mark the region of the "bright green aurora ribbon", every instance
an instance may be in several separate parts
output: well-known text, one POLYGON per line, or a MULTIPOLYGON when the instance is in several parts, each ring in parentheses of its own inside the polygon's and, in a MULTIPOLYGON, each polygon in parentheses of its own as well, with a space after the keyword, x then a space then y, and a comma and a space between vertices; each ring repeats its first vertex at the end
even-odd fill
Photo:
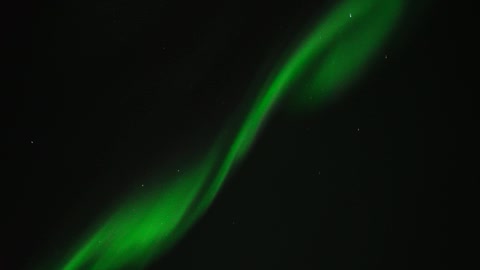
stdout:
POLYGON ((341 2, 310 30, 308 35, 298 42, 296 47, 289 52, 289 57, 280 60, 270 77, 258 91, 256 98, 246 106, 250 108, 237 127, 237 131, 229 129, 223 131, 236 135, 231 139, 225 139, 221 136, 197 164, 172 179, 165 185, 147 191, 139 196, 135 195, 98 223, 97 230, 81 241, 74 251, 65 261, 61 261, 57 267, 69 270, 78 269, 140 269, 146 267, 153 257, 160 256, 173 246, 208 208, 234 166, 240 162, 251 146, 262 125, 277 104, 288 94, 288 101, 294 110, 299 111, 317 106, 328 95, 356 78, 373 56, 378 55, 378 50, 398 19, 405 4, 403 0, 346 0, 341 2))

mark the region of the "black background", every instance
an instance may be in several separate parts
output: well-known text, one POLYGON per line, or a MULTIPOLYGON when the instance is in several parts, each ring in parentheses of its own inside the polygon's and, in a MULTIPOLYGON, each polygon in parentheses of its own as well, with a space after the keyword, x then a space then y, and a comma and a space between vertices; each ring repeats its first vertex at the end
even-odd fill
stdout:
MULTIPOLYGON (((184 156, 199 154, 229 120, 229 116, 240 109, 254 81, 262 80, 275 63, 275 57, 291 45, 311 22, 325 14, 337 1, 153 1, 102 0, 26 3, 11 3, 3 8, 4 75, 1 106, 5 139, 1 145, 7 161, 2 178, 2 220, 5 225, 1 269, 27 269, 43 261, 62 256, 99 214, 144 182, 148 175, 157 171, 169 173, 189 166, 181 161, 184 156)), ((393 37, 378 53, 370 69, 341 97, 329 102, 312 114, 297 116, 281 106, 269 120, 246 159, 232 174, 210 209, 168 255, 151 263, 150 269, 448 269, 452 262, 450 229, 452 201, 451 185, 460 179, 473 180, 473 176, 459 167, 468 151, 460 145, 469 138, 463 127, 474 124, 472 86, 470 79, 471 52, 467 38, 474 33, 473 7, 434 2, 421 5, 412 0, 393 37)))

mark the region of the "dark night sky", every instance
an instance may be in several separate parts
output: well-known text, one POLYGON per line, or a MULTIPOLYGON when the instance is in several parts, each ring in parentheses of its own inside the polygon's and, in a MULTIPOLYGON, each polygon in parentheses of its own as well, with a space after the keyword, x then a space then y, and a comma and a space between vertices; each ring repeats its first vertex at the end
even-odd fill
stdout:
MULTIPOLYGON (((275 57, 292 43, 311 21, 324 14, 336 1, 155 1, 99 0, 9 4, 2 29, 5 34, 6 91, 2 91, 1 106, 5 139, 1 143, 7 162, 2 178, 2 204, 5 229, 0 269, 25 269, 48 256, 56 257, 78 239, 95 218, 160 166, 174 171, 187 165, 180 160, 186 155, 198 153, 198 145, 212 140, 246 98, 254 81, 262 79, 275 62, 275 57)), ((449 230, 452 204, 451 185, 460 178, 474 179, 459 165, 468 152, 460 146, 467 138, 462 127, 473 123, 473 88, 470 82, 468 36, 474 24, 473 8, 434 1, 420 8, 412 4, 392 38, 382 49, 389 58, 374 63, 361 79, 352 85, 346 94, 328 103, 313 114, 294 116, 281 106, 269 120, 246 159, 233 173, 209 210, 168 255, 152 263, 150 269, 448 269, 451 259, 449 230)))

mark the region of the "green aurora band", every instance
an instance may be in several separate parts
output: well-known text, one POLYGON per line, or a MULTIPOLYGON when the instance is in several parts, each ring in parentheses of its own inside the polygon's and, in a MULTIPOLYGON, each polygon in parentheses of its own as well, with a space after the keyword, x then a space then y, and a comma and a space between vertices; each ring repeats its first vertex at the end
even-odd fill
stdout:
POLYGON ((368 61, 378 50, 398 19, 405 4, 403 0, 346 0, 339 4, 310 31, 306 38, 297 43, 298 47, 290 51, 290 56, 282 60, 260 90, 253 102, 247 105, 251 108, 237 127, 238 133, 232 133, 232 129, 225 129, 221 134, 236 134, 231 140, 221 136, 195 166, 170 179, 168 183, 140 194, 134 194, 115 211, 97 225, 95 230, 75 248, 73 252, 55 268, 70 269, 144 269, 153 258, 166 253, 210 206, 233 167, 246 155, 262 125, 280 100, 288 95, 288 100, 295 110, 299 111, 315 107, 328 95, 355 79, 364 68, 368 61))

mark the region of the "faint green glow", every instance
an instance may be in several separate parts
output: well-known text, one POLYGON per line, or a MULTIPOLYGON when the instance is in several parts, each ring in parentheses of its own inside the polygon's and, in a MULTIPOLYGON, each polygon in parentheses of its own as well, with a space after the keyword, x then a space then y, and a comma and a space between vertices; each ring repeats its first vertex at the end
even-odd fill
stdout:
POLYGON ((382 44, 382 42, 393 27, 395 22, 401 13, 404 2, 400 0, 386 1, 375 0, 359 1, 342 1, 328 16, 320 22, 307 39, 303 41, 293 55, 283 67, 271 86, 273 91, 288 88, 292 89, 288 95, 293 99, 289 103, 299 110, 304 110, 317 105, 324 100, 325 96, 332 93, 336 89, 350 83, 366 66, 367 62, 382 44))
POLYGON ((189 170, 182 170, 182 174, 170 181, 168 185, 151 189, 148 194, 136 195, 119 207, 117 211, 100 223, 97 230, 91 236, 84 240, 63 264, 62 269, 141 269, 155 256, 165 253, 205 211, 212 202, 232 168, 245 156, 265 120, 279 100, 287 94, 293 97, 295 108, 317 105, 325 95, 353 79, 379 47, 400 14, 403 0, 348 0, 341 3, 313 28, 311 32, 298 46, 285 61, 280 62, 271 78, 259 91, 257 98, 250 104, 250 108, 233 140, 219 139, 204 158, 189 170))

